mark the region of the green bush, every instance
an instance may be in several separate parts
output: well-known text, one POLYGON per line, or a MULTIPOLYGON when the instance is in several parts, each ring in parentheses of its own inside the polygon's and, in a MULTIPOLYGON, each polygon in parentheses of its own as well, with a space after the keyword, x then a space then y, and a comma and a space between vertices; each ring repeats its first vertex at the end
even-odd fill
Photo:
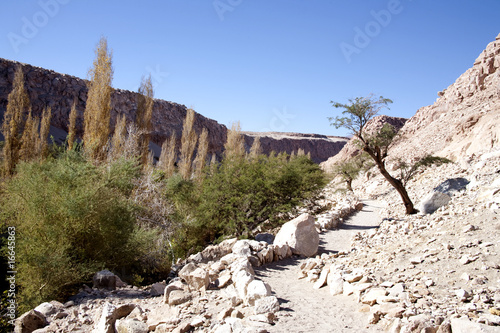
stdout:
POLYGON ((235 157, 223 160, 213 172, 200 183, 184 180, 179 177, 173 176, 167 181, 168 187, 167 196, 176 202, 177 212, 183 212, 178 217, 184 220, 183 226, 176 234, 176 247, 181 250, 177 253, 189 254, 198 250, 203 246, 228 236, 248 237, 255 228, 267 220, 271 226, 276 226, 283 222, 296 207, 319 192, 326 183, 325 176, 318 166, 305 156, 301 156, 292 158, 285 154, 267 156, 262 155, 256 158, 235 157))
POLYGON ((7 182, 2 199, 2 220, 4 225, 15 226, 17 234, 16 252, 18 263, 17 281, 20 288, 19 298, 22 312, 49 299, 60 299, 72 292, 84 282, 88 282, 95 272, 104 268, 132 273, 139 265, 141 257, 150 250, 151 239, 155 237, 154 230, 147 231, 137 228, 135 218, 135 206, 127 197, 133 187, 133 181, 139 173, 135 162, 123 160, 115 162, 110 165, 95 166, 83 159, 79 153, 71 151, 55 159, 49 159, 41 163, 19 163, 16 175, 7 182))

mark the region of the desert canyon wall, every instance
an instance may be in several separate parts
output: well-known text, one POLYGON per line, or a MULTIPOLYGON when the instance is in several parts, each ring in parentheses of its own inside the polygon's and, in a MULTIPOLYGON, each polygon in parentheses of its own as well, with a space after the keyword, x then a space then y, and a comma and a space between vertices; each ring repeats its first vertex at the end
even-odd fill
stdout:
MULTIPOLYGON (((83 127, 83 114, 87 98, 87 81, 70 75, 62 74, 49 70, 0 58, 0 115, 2 119, 7 103, 7 97, 11 90, 15 71, 18 65, 22 66, 25 77, 25 85, 32 104, 32 111, 34 115, 40 116, 44 107, 49 106, 52 110, 52 116, 51 125, 64 135, 63 131, 67 131, 69 113, 74 100, 76 101, 79 114, 77 125, 80 135, 83 127)), ((346 138, 340 138, 317 135, 308 135, 281 133, 262 133, 262 141, 263 152, 267 154, 272 151, 290 153, 301 148, 310 153, 313 160, 318 163, 339 152, 347 140, 346 138)), ((179 146, 182 129, 182 125, 187 110, 186 106, 165 100, 155 99, 153 112, 151 141, 159 147, 174 130, 177 134, 179 146)), ((201 133, 202 128, 207 128, 209 135, 209 154, 221 155, 226 138, 227 127, 200 114, 196 113, 194 127, 197 133, 201 133)), ((112 106, 111 125, 114 126, 118 114, 125 114, 128 122, 134 122, 137 105, 137 93, 120 89, 114 89, 111 102, 112 106)), ((249 147, 258 134, 252 133, 245 136, 245 142, 249 147)))

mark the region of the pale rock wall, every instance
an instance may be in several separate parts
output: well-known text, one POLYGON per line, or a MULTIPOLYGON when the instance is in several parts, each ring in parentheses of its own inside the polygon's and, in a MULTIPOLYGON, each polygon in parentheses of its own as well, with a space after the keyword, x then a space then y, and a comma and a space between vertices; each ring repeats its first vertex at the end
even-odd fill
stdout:
POLYGON ((482 151, 498 147, 500 140, 500 33, 493 42, 489 43, 485 50, 481 52, 471 68, 461 75, 454 83, 444 90, 438 93, 439 97, 434 104, 420 109, 415 114, 399 132, 407 138, 392 148, 389 155, 399 157, 409 157, 414 159, 427 154, 432 154, 447 157, 453 160, 459 160, 482 151))

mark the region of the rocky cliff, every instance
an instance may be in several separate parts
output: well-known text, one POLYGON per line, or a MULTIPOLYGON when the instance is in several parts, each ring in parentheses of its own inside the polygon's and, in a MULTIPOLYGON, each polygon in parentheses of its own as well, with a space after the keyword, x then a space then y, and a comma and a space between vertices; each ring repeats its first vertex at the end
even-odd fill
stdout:
POLYGON ((260 137, 261 146, 264 152, 276 151, 289 153, 296 152, 300 149, 302 149, 307 153, 311 153, 311 158, 315 163, 320 163, 339 153, 349 139, 344 137, 329 136, 314 134, 286 133, 278 132, 266 132, 262 133, 258 132, 244 132, 246 146, 251 147, 255 138, 260 137))
MULTIPOLYGON (((83 122, 83 117, 87 96, 87 81, 73 76, 62 74, 49 70, 0 58, 0 116, 6 110, 7 98, 11 90, 15 70, 18 65, 22 66, 26 81, 25 85, 31 101, 33 114, 40 116, 45 106, 51 106, 53 115, 51 123, 54 130, 63 136, 67 128, 69 114, 72 104, 76 100, 79 113, 77 125, 81 134, 83 122)), ((301 148, 310 153, 313 160, 319 163, 336 154, 342 147, 346 139, 314 135, 267 133, 261 141, 264 153, 285 151, 289 153, 294 150, 301 148)), ((151 139, 154 144, 160 146, 167 137, 174 131, 176 131, 179 145, 182 128, 182 123, 188 109, 183 105, 163 100, 155 99, 152 122, 153 126, 151 139)), ((197 132, 201 133, 202 128, 207 128, 209 135, 209 153, 220 155, 226 139, 227 127, 213 120, 196 113, 194 127, 197 132)), ((112 118, 111 123, 113 127, 118 114, 125 114, 129 123, 134 120, 137 107, 137 93, 120 89, 115 89, 112 95, 112 118)), ((245 136, 245 141, 249 147, 257 134, 253 133, 245 136)), ((155 153, 159 153, 158 146, 155 153)))
POLYGON ((405 136, 405 140, 394 146, 390 153, 395 156, 419 157, 427 153, 447 157, 453 160, 458 160, 485 150, 498 146, 500 139, 500 33, 476 59, 472 67, 465 72, 449 87, 438 93, 439 97, 434 104, 419 109, 413 117, 405 124, 400 133, 405 136))

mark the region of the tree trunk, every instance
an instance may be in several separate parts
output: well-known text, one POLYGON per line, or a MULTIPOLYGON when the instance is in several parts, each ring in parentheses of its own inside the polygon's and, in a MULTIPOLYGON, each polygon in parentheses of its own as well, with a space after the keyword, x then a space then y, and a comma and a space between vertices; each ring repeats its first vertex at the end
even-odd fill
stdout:
POLYGON ((353 192, 352 185, 352 183, 353 179, 348 178, 347 180, 346 178, 347 190, 353 192))
POLYGON ((406 214, 415 214, 418 212, 414 207, 413 203, 410 198, 404 186, 401 181, 391 176, 385 168, 385 163, 382 161, 377 161, 377 166, 382 174, 386 179, 397 191, 400 195, 405 206, 406 210, 406 214))
POLYGON ((407 192, 405 187, 401 181, 391 176, 387 170, 386 171, 385 164, 383 158, 379 149, 373 150, 365 145, 364 149, 372 158, 375 162, 379 170, 384 177, 397 191, 400 195, 405 206, 406 210, 406 214, 415 214, 419 212, 414 208, 413 203, 410 198, 407 192))

